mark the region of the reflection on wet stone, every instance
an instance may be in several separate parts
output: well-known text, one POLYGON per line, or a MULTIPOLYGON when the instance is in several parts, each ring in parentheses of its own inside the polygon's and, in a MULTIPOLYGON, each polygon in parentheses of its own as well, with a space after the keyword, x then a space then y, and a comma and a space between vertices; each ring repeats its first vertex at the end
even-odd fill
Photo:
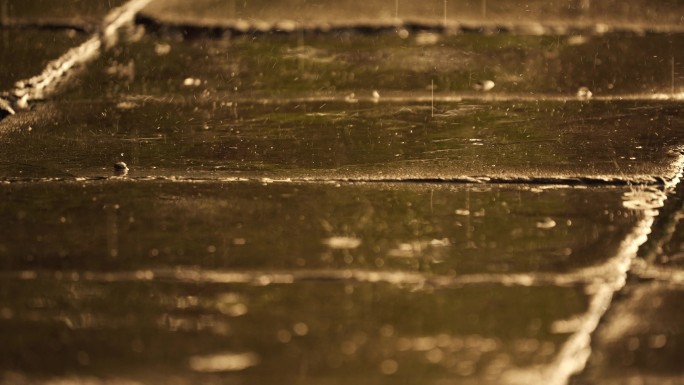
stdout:
POLYGON ((485 383, 494 383, 514 367, 545 364, 551 361, 566 335, 549 333, 550 324, 556 319, 563 319, 585 310, 585 297, 581 289, 548 287, 543 290, 486 286, 450 291, 408 291, 394 285, 360 284, 306 284, 279 286, 235 286, 230 289, 248 300, 250 312, 237 316, 224 316, 209 299, 223 287, 169 284, 151 285, 141 284, 34 281, 9 280, 2 283, 3 290, 25 292, 24 299, 3 298, 7 313, 17 311, 8 319, 2 320, 4 332, 26 323, 34 329, 33 338, 16 338, 14 334, 2 332, 7 351, 28 353, 49 350, 56 342, 60 347, 59 358, 46 365, 32 366, 29 361, 9 368, 45 375, 84 370, 115 377, 120 373, 136 373, 154 383, 162 383, 180 375, 188 382, 208 380, 210 375, 240 372, 245 381, 266 381, 275 372, 283 383, 313 383, 331 377, 347 382, 361 374, 371 383, 378 383, 387 374, 434 384, 447 378, 474 377, 485 383), (90 339, 89 335, 103 331, 111 335, 106 351, 90 339), (112 308, 109 304, 112 298, 126 299, 129 304, 125 309, 112 308), (190 295, 197 304, 180 303, 175 299, 190 295), (87 366, 80 352, 88 352, 87 366), (69 308, 60 309, 58 303, 69 303, 69 308), (164 352, 165 361, 159 362, 159 352, 164 352), (301 373, 304 361, 306 365, 306 375, 301 373), (160 363, 164 371, 153 370, 160 363), (24 307, 33 309, 27 312, 18 310, 24 307))
POLYGON ((85 45, 80 58, 61 54, 84 41, 106 11, 122 2, 91 3, 79 0, 46 15, 47 1, 0 0, 0 58, 7 63, 0 75, 0 89, 20 88, 0 94, 4 118, 0 124, 0 371, 1 384, 215 384, 236 383, 333 384, 546 384, 680 381, 681 346, 677 302, 684 278, 681 268, 681 167, 682 120, 678 5, 579 1, 338 1, 151 1, 135 1, 128 13, 113 12, 85 45), (55 57, 44 79, 14 83, 37 74, 55 57))
POLYGON ((5 197, 0 215, 14 230, 0 241, 3 258, 2 322, 9 352, 41 352, 59 346, 61 359, 39 366, 34 360, 4 361, 4 370, 52 376, 68 373, 95 373, 106 378, 121 373, 161 384, 178 375, 189 383, 208 380, 206 376, 238 374, 245 380, 262 382, 276 372, 284 383, 318 382, 326 377, 348 382, 359 373, 370 383, 381 383, 386 375, 437 383, 448 378, 471 378, 483 383, 513 383, 557 367, 561 348, 575 331, 572 320, 582 319, 590 300, 582 283, 593 278, 592 266, 612 264, 604 258, 621 253, 622 241, 643 219, 644 211, 624 208, 623 197, 630 195, 630 188, 614 187, 534 189, 517 186, 488 186, 411 184, 354 184, 335 187, 316 183, 178 182, 66 182, 56 191, 52 182, 14 183, 2 186, 5 197), (90 336, 107 330, 108 349, 99 349, 90 336), (509 287, 508 273, 532 274, 509 287), (55 207, 55 202, 70 202, 59 211, 44 215, 43 207, 55 207), (23 327, 31 327, 34 338, 15 337, 23 327), (88 231, 88 241, 75 236, 88 231))

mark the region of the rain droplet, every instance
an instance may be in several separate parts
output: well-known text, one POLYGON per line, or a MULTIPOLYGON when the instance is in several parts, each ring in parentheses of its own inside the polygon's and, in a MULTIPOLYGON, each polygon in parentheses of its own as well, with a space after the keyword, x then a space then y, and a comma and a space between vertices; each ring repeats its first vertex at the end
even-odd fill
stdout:
POLYGON ((588 38, 582 35, 575 35, 567 38, 567 44, 571 46, 575 46, 582 45, 588 42, 588 38))
POLYGON ((288 331, 283 329, 284 330, 279 330, 277 333, 277 340, 282 343, 288 343, 290 342, 292 338, 292 334, 288 331))
POLYGON ((127 174, 129 170, 126 163, 121 161, 120 162, 116 162, 113 166, 114 171, 115 175, 121 176, 127 174))
POLYGON ((657 334, 659 335, 654 335, 649 338, 649 347, 653 349, 657 349, 662 348, 666 345, 667 341, 667 337, 663 334, 657 334))
POLYGON ((495 87, 495 83, 491 80, 484 80, 476 82, 473 88, 478 91, 485 91, 483 92, 489 91, 495 87))
POLYGON ((212 373, 238 371, 257 365, 259 361, 259 356, 254 353, 238 353, 229 352, 214 355, 196 356, 191 357, 189 361, 189 365, 192 370, 200 372, 212 373))
POLYGON ((438 348, 436 348, 427 352, 426 357, 427 360, 431 363, 436 364, 440 363, 443 359, 444 358, 444 354, 442 350, 438 348))
POLYGON ((164 43, 156 43, 154 49, 155 53, 159 56, 163 56, 168 54, 171 50, 171 45, 164 43))
POLYGON ((556 222, 552 219, 547 217, 540 221, 536 223, 536 227, 540 229, 550 229, 555 227, 556 226, 556 222))
POLYGON ((345 96, 345 101, 348 103, 357 103, 358 101, 354 92, 352 92, 345 96))
POLYGON ((293 326, 293 330, 296 335, 301 336, 308 334, 309 330, 307 323, 299 322, 293 326))
POLYGON ((361 240, 357 238, 351 237, 338 236, 334 236, 323 240, 322 243, 333 249, 354 249, 360 246, 361 240))
POLYGON ((581 87, 577 90, 577 92, 576 94, 578 98, 583 99, 590 99, 592 96, 592 92, 586 87, 581 87))
POLYGON ((183 84, 184 86, 189 87, 196 87, 200 85, 201 84, 201 80, 199 79, 189 77, 189 78, 184 79, 183 84))

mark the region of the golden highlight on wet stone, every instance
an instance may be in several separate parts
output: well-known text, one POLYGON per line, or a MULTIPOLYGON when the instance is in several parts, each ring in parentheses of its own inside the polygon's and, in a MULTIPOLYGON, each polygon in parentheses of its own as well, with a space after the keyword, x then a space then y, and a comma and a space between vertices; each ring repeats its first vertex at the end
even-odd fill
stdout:
POLYGON ((683 383, 681 317, 677 305, 682 287, 682 131, 681 6, 678 1, 599 1, 391 0, 107 1, 0 0, 0 251, 0 385, 94 384, 453 384, 548 384, 683 383))

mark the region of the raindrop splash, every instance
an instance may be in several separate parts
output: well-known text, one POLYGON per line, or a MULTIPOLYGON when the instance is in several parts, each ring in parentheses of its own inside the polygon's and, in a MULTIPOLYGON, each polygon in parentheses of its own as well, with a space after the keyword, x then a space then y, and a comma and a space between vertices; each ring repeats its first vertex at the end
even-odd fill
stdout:
POLYGON ((251 352, 242 353, 226 352, 220 354, 197 356, 192 356, 189 360, 189 365, 191 369, 198 372, 211 373, 229 372, 240 371, 256 365, 259 363, 259 356, 251 352))

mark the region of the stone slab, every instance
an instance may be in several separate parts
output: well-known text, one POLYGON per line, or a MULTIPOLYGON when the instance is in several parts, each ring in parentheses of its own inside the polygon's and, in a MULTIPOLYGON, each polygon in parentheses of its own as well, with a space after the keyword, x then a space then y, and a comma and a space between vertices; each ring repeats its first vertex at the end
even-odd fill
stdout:
POLYGON ((636 183, 673 180, 679 170, 682 129, 681 106, 677 101, 657 100, 673 84, 671 56, 681 40, 668 35, 588 37, 589 42, 571 43, 560 38, 499 36, 431 36, 427 47, 415 37, 408 41, 395 34, 314 36, 266 36, 231 39, 185 39, 137 35, 97 60, 71 89, 50 103, 33 105, 35 111, 3 120, 0 160, 0 178, 110 176, 113 162, 124 161, 130 166, 131 176, 220 177, 331 179, 453 179, 479 177, 527 180, 531 178, 588 178, 636 183), (472 90, 478 80, 493 79, 498 84, 488 92, 472 90), (531 64, 524 74, 509 64, 527 56, 531 64), (596 97, 576 96, 577 88, 590 83, 596 97), (606 62, 600 65, 595 52, 605 52, 606 62), (609 67, 615 78, 599 72, 609 67))
POLYGON ((155 100, 141 96, 133 99, 58 101, 38 106, 34 111, 5 119, 0 148, 0 177, 6 180, 64 177, 104 177, 114 175, 113 163, 123 160, 129 167, 128 177, 156 176, 190 178, 283 178, 333 180, 423 180, 483 178, 526 181, 533 179, 544 180, 583 179, 622 183, 649 183, 672 180, 679 171, 680 158, 677 151, 682 139, 681 104, 669 102, 600 101, 590 102, 442 102, 432 117, 429 102, 384 103, 296 102, 277 105, 247 102, 224 105, 219 100, 173 99, 155 100))
POLYGON ((374 0, 370 1, 346 0, 333 2, 304 0, 266 1, 242 1, 232 0, 224 1, 206 0, 190 3, 179 0, 166 1, 158 0, 145 9, 144 14, 166 22, 194 24, 214 24, 233 19, 254 22, 273 23, 283 20, 289 20, 301 23, 327 23, 331 25, 361 23, 367 24, 391 22, 397 19, 414 21, 443 22, 446 17, 447 22, 488 22, 523 23, 537 22, 573 25, 581 23, 599 23, 609 25, 627 25, 650 26, 655 24, 681 26, 682 5, 675 1, 667 1, 656 4, 643 0, 626 2, 615 0, 598 2, 587 0, 524 1, 474 0, 432 0, 420 1, 398 0, 374 0))
POLYGON ((411 184, 323 184, 231 182, 121 181, 96 182, 37 182, 0 185, 0 216, 7 230, 0 234, 0 268, 5 271, 42 270, 109 271, 159 269, 181 266, 239 271, 357 270, 390 271, 457 276, 462 274, 566 272, 602 264, 619 252, 622 241, 632 233, 645 213, 628 208, 633 192, 627 187, 562 188, 538 189, 523 186, 411 184))
POLYGON ((373 100, 373 90, 378 92, 380 101, 402 98, 442 99, 575 99, 580 88, 586 86, 595 98, 663 98, 676 96, 684 91, 684 73, 679 53, 684 49, 684 41, 679 34, 623 34, 556 36, 533 36, 494 34, 451 35, 427 32, 384 32, 369 34, 342 31, 328 34, 271 34, 252 36, 213 38, 209 36, 185 39, 174 34, 150 35, 142 37, 136 42, 121 46, 94 65, 93 70, 84 80, 83 93, 98 96, 116 93, 113 82, 126 80, 126 91, 137 94, 193 96, 205 94, 227 101, 238 99, 344 98, 354 92, 350 100, 373 100), (477 91, 478 82, 492 81, 494 86, 488 91, 477 91), (125 66, 132 62, 136 67, 115 72, 111 65, 125 66), (117 76, 103 77, 103 69, 117 76))

